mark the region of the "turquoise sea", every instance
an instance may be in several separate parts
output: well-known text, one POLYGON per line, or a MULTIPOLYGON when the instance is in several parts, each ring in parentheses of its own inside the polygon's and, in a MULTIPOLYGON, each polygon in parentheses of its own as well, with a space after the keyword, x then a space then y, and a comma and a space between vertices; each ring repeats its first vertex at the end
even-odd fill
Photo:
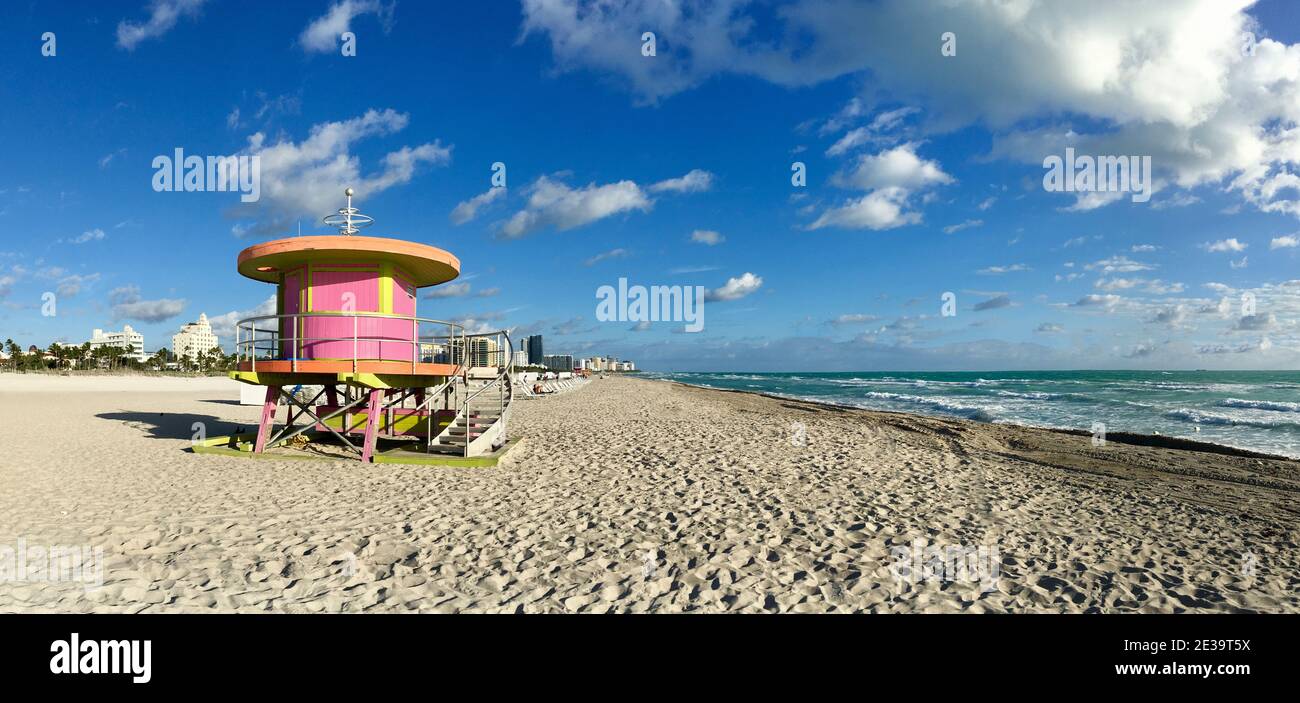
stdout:
POLYGON ((1091 431, 1096 422, 1104 423, 1107 432, 1157 433, 1300 458, 1300 372, 1250 371, 1187 371, 1165 372, 1113 371, 1040 371, 1036 372, 830 373, 643 373, 646 377, 667 379, 700 386, 756 392, 871 409, 951 416, 983 421, 1091 431))

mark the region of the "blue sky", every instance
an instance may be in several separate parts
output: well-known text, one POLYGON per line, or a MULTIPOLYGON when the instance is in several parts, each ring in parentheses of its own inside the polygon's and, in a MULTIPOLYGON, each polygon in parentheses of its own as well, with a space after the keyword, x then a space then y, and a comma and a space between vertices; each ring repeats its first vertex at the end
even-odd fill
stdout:
POLYGON ((1300 10, 1285 0, 1106 2, 631 2, 621 5, 559 0, 471 3, 160 1, 132 3, 11 3, 0 49, 0 131, 0 334, 26 345, 85 341, 93 328, 136 327, 153 351, 183 323, 206 311, 228 344, 230 322, 264 308, 271 287, 237 276, 236 253, 259 240, 325 230, 319 218, 341 205, 343 186, 358 188, 360 208, 378 221, 368 232, 446 247, 463 261, 457 295, 422 299, 420 315, 545 335, 548 353, 616 355, 661 370, 875 370, 1079 368, 1295 368, 1300 351, 1300 221, 1300 10), (1082 153, 1150 155, 1158 189, 1147 203, 1045 191, 1042 160, 1073 145, 1082 153), (682 323, 599 322, 594 291, 622 277, 635 284, 703 286, 711 292, 702 333, 682 333, 682 323), (233 193, 153 191, 153 160, 178 148, 197 155, 259 154, 263 165, 261 201, 249 208, 233 193), (506 164, 507 187, 466 219, 467 203, 490 192, 493 162, 506 164), (343 29, 356 34, 356 56, 342 56, 333 38, 343 29), (807 187, 791 186, 791 163, 807 164, 807 187), (40 314, 46 291, 58 292, 57 315, 40 314), (656 32, 656 56, 642 56, 643 31, 656 32), (940 315, 944 292, 956 294, 956 316, 940 315), (941 34, 956 36, 956 55, 941 56, 941 34), (56 56, 41 55, 45 31, 55 33, 56 56), (1246 31, 1255 34, 1254 51, 1242 51, 1246 31))

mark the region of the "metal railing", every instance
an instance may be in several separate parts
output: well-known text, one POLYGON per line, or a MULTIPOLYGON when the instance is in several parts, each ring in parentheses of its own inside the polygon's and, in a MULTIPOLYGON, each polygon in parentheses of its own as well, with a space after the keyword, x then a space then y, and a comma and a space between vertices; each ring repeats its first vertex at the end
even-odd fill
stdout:
POLYGON ((357 371, 359 361, 383 361, 383 345, 411 346, 410 364, 412 373, 416 372, 417 364, 428 358, 429 362, 462 365, 468 338, 476 335, 467 335, 463 325, 454 322, 409 316, 370 312, 309 312, 259 316, 240 320, 236 326, 235 350, 237 363, 250 362, 250 371, 256 371, 257 361, 290 361, 292 372, 297 372, 299 362, 314 360, 302 357, 302 346, 310 344, 351 342, 351 357, 330 355, 331 360, 351 361, 353 373, 357 371), (360 335, 360 320, 391 320, 408 321, 411 325, 411 339, 360 335), (352 336, 310 336, 303 333, 305 320, 314 318, 347 318, 352 320, 352 336), (446 328, 445 334, 420 335, 420 325, 440 325, 446 328), (360 358, 359 353, 362 343, 375 346, 376 355, 360 358), (274 329, 259 327, 258 322, 276 321, 274 329), (430 353, 424 354, 426 346, 430 353))

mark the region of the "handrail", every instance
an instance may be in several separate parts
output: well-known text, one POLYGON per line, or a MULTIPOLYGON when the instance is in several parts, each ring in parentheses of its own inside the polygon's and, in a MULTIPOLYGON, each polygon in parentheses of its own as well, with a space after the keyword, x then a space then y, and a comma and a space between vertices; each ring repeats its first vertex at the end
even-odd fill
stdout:
POLYGON ((367 311, 333 312, 322 311, 275 314, 250 317, 237 321, 235 349, 237 363, 245 361, 244 353, 255 372, 259 351, 267 351, 270 355, 265 360, 289 360, 296 372, 299 359, 299 349, 304 342, 353 342, 352 360, 355 373, 359 357, 359 344, 363 341, 369 343, 407 345, 412 347, 412 373, 421 358, 421 344, 437 344, 442 339, 452 350, 453 358, 448 360, 457 365, 457 373, 461 373, 463 365, 454 356, 466 357, 464 343, 466 337, 464 326, 457 322, 412 316, 367 311), (298 321, 309 318, 351 318, 353 322, 353 335, 349 337, 300 337, 298 321), (408 340, 358 335, 358 325, 361 318, 411 321, 414 336, 408 340), (273 329, 260 327, 258 323, 269 320, 293 321, 291 333, 287 336, 281 332, 278 325, 273 329), (418 329, 421 324, 447 326, 447 333, 421 336, 418 329), (286 356, 281 347, 287 342, 293 346, 286 356), (258 340, 258 332, 266 335, 266 339, 258 340), (458 337, 462 342, 457 350, 455 343, 458 337), (248 338, 244 339, 245 328, 248 332, 248 338))

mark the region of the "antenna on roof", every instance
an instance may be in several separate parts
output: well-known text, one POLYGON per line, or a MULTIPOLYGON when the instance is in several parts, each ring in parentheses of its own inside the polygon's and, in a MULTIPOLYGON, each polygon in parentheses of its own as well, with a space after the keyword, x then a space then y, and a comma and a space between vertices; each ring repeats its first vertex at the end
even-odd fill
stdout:
POLYGON ((362 228, 369 226, 374 222, 373 218, 360 213, 356 208, 352 207, 352 198, 355 192, 349 187, 344 190, 347 198, 347 205, 336 213, 322 218, 325 224, 338 228, 341 234, 349 236, 356 234, 362 228))

